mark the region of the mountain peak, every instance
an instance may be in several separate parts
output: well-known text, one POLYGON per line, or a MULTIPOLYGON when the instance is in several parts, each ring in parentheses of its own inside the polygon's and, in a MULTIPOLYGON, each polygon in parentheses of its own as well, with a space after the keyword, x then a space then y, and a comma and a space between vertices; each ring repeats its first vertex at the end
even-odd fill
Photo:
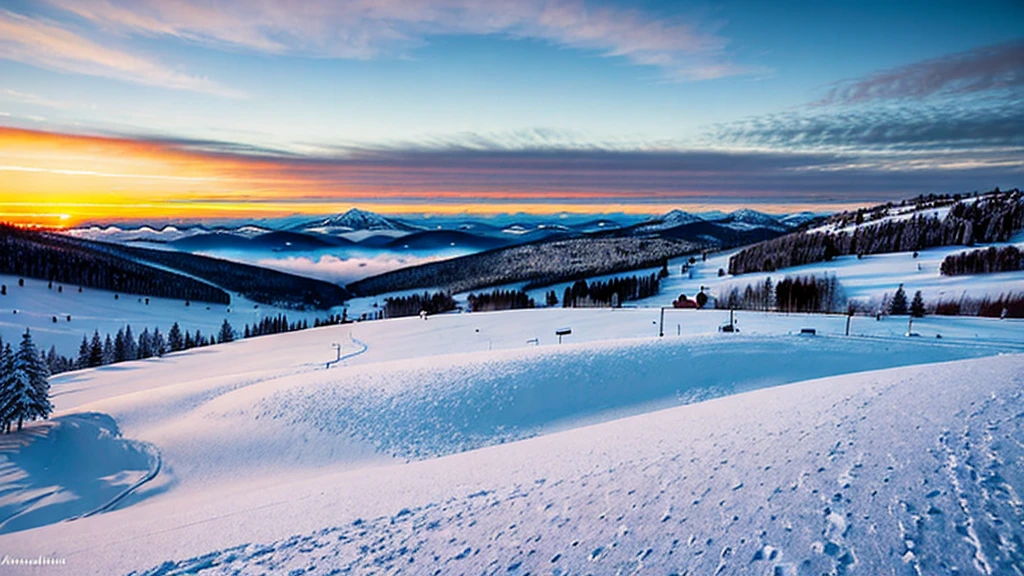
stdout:
POLYGON ((318 228, 345 228, 351 231, 381 231, 385 230, 400 231, 412 231, 411 227, 399 221, 393 220, 375 213, 357 208, 352 208, 344 213, 313 221, 300 226, 305 229, 318 228))
POLYGON ((701 217, 689 212, 677 209, 673 209, 661 217, 660 220, 666 224, 670 224, 674 226, 683 225, 703 221, 701 217))

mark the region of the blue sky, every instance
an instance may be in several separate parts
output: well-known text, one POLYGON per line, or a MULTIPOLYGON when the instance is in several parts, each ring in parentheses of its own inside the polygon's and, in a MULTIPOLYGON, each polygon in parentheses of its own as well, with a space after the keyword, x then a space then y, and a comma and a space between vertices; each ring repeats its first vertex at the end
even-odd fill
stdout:
MULTIPOLYGON (((220 179, 238 178, 234 191, 224 184, 188 193, 192 203, 246 202, 245 190, 260 189, 250 203, 300 211, 374 203, 396 212, 430 207, 537 211, 575 206, 590 211, 746 204, 781 210, 796 206, 855 204, 931 192, 954 192, 1021 185, 1024 144, 1024 6, 1018 2, 636 3, 530 0, 504 4, 479 0, 373 0, 245 3, 190 0, 46 0, 39 2, 5 2, 0 9, 0 127, 73 139, 98 137, 163 146, 165 154, 190 153, 220 179), (309 178, 297 187, 216 165, 226 159, 232 165, 276 161, 289 182, 309 178)), ((59 190, 23 210, 50 213, 74 196, 74 182, 60 181, 59 190)), ((32 164, 10 151, 0 161, 14 170, 62 170, 58 153, 32 164)), ((19 180, 0 192, 10 214, 13 200, 28 193, 19 180)), ((83 183, 81 204, 95 204, 98 185, 83 183)))

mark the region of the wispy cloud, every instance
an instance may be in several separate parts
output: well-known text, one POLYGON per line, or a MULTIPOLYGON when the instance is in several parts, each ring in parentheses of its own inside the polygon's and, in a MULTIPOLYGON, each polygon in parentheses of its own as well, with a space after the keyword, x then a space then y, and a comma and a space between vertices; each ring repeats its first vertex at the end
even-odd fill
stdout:
POLYGON ((222 86, 209 79, 190 75, 173 69, 136 53, 100 45, 81 34, 54 22, 32 18, 0 9, 0 58, 16 61, 47 69, 116 79, 133 83, 214 94, 222 96, 239 97, 240 93, 222 86))
POLYGON ((888 70, 881 71, 863 78, 843 82, 829 90, 825 97, 815 104, 821 105, 838 104, 856 104, 874 100, 919 99, 935 96, 964 95, 1002 89, 1020 90, 1024 85, 1024 39, 1011 42, 989 46, 927 60, 888 70))
POLYGON ((825 113, 792 112, 755 117, 744 121, 716 126, 709 135, 714 141, 777 148, 797 148, 894 149, 915 150, 945 148, 963 150, 999 147, 1024 147, 1024 99, 1014 102, 1003 102, 982 106, 968 106, 952 103, 940 105, 907 107, 863 106, 825 113))
POLYGON ((50 4, 115 33, 171 36, 201 44, 264 52, 328 58, 368 59, 383 56, 402 56, 437 35, 496 35, 545 41, 557 46, 595 52, 606 57, 618 57, 634 64, 655 67, 671 80, 701 80, 754 72, 755 68, 734 62, 727 50, 728 40, 719 33, 720 23, 705 24, 678 20, 667 21, 638 10, 596 5, 578 0, 519 0, 515 2, 496 2, 489 0, 310 0, 303 2, 272 0, 260 2, 226 0, 212 4, 195 0, 49 0, 50 4))

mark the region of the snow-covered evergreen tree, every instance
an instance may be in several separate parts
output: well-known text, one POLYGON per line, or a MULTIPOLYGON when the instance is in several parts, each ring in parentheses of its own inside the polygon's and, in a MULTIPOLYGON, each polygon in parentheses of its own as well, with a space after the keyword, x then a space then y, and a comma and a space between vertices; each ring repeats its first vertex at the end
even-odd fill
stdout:
POLYGON ((14 415, 16 387, 16 383, 14 380, 14 356, 10 345, 0 342, 0 428, 5 432, 9 432, 10 424, 14 415))
POLYGON ((9 430, 12 423, 17 421, 17 429, 21 430, 25 421, 48 417, 53 408, 49 400, 49 372, 43 359, 32 341, 30 332, 26 330, 17 351, 12 354, 5 346, 3 363, 9 366, 9 370, 3 370, 8 375, 4 378, 2 398, 3 402, 0 406, 0 419, 5 430, 9 430))

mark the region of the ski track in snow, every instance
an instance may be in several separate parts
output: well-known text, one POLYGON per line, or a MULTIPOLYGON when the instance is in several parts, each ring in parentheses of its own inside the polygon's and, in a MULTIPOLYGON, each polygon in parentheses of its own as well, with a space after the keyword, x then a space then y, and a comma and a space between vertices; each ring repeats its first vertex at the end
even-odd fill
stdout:
MULTIPOLYGON (((397 509, 391 515, 352 521, 266 543, 247 543, 186 560, 166 562, 133 575, 212 574, 621 574, 644 573, 693 574, 1020 574, 1024 567, 1024 507, 1019 496, 1024 484, 1024 365, 1020 356, 840 377, 751 393, 563 433, 573 449, 588 435, 594 451, 580 455, 585 473, 548 476, 540 468, 534 480, 509 484, 496 475, 490 487, 468 494, 397 509), (716 416, 741 414, 724 430, 716 416), (930 388, 929 406, 921 405, 921 386, 930 388), (934 390, 937 375, 950 386, 934 390)), ((557 443, 539 440, 491 449, 505 457, 545 459, 549 451, 566 452, 557 443)))

